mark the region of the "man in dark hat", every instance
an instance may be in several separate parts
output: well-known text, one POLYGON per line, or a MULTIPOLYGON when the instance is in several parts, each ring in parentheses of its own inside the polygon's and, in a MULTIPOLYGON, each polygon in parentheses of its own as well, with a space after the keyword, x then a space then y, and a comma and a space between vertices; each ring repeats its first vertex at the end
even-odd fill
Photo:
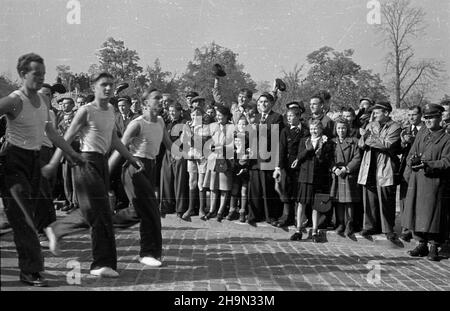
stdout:
POLYGON ((416 248, 408 252, 409 256, 417 257, 428 256, 428 260, 439 261, 438 249, 448 236, 449 230, 449 221, 448 217, 450 202, 450 137, 441 126, 442 117, 444 110, 442 106, 435 104, 430 104, 425 107, 423 114, 425 121, 425 129, 419 132, 408 155, 408 161, 404 176, 409 186, 405 201, 404 213, 402 215, 402 226, 412 231, 415 239, 419 243, 416 248), (427 243, 431 243, 430 250, 427 243))
POLYGON ((193 97, 190 101, 190 109, 193 110, 198 108, 203 109, 204 109, 205 104, 206 100, 204 97, 200 96, 195 96, 197 97, 193 97))
POLYGON ((188 106, 190 110, 191 108, 191 100, 194 98, 199 96, 199 94, 198 93, 194 91, 191 91, 187 93, 185 97, 186 98, 187 106, 188 106))
POLYGON ((247 88, 240 88, 238 95, 236 103, 225 103, 222 96, 221 92, 220 79, 224 75, 215 74, 214 86, 212 90, 212 95, 213 93, 214 100, 217 104, 221 104, 229 107, 232 114, 232 121, 235 125, 239 121, 240 117, 248 111, 248 110, 256 105, 252 103, 253 91, 247 88))
MULTIPOLYGON (((258 109, 259 113, 256 119, 259 124, 257 128, 258 146, 258 150, 254 153, 258 157, 251 161, 249 175, 250 180, 249 191, 249 204, 248 223, 252 225, 265 218, 266 222, 271 224, 282 215, 282 205, 279 197, 275 190, 275 182, 273 178, 273 174, 275 167, 278 163, 280 133, 284 126, 283 117, 272 110, 275 103, 275 98, 269 93, 265 92, 260 95, 257 101, 258 109), (271 137, 272 128, 278 129, 277 137, 271 137), (266 152, 270 153, 269 157, 263 157, 266 152), (266 148, 261 147, 261 143, 266 144, 266 148)), ((252 141, 249 146, 253 146, 252 141)))
MULTIPOLYGON (((400 188, 400 210, 402 215, 404 209, 404 203, 408 187, 408 184, 403 177, 402 177, 406 167, 407 157, 410 150, 419 131, 425 127, 422 121, 422 108, 419 106, 411 106, 408 111, 408 125, 403 128, 400 135, 401 139, 401 157, 400 164, 399 175, 401 179, 400 188)), ((412 232, 402 227, 402 232, 400 238, 408 242, 412 237, 412 232)))
POLYGON ((363 186, 364 221, 362 235, 367 237, 373 234, 385 233, 387 239, 393 242, 397 242, 397 238, 394 232, 396 200, 396 188, 399 181, 396 175, 399 168, 399 160, 397 156, 400 145, 400 139, 401 125, 391 119, 392 105, 388 102, 379 102, 373 106, 373 110, 370 122, 363 131, 358 145, 364 150, 362 162, 357 182, 363 186))

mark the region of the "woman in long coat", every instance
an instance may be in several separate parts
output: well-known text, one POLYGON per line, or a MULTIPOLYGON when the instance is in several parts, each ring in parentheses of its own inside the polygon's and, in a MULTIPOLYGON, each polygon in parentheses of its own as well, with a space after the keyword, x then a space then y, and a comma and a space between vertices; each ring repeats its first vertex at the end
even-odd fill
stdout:
POLYGON ((438 248, 443 241, 449 229, 447 216, 450 208, 450 137, 440 125, 443 108, 438 105, 430 104, 424 111, 425 124, 427 129, 420 131, 408 155, 408 165, 404 174, 405 179, 408 183, 408 188, 402 220, 402 226, 411 230, 419 244, 416 248, 408 253, 413 257, 429 255, 429 260, 438 260, 438 248), (429 251, 428 242, 432 243, 429 251))
POLYGON ((351 236, 354 231, 353 224, 355 204, 361 201, 361 191, 360 187, 357 183, 357 178, 361 162, 361 151, 358 145, 358 138, 350 136, 351 130, 350 124, 345 118, 338 118, 335 122, 335 130, 337 137, 332 140, 335 144, 334 159, 334 165, 332 168, 332 183, 330 195, 335 201, 335 206, 337 225, 336 232, 341 235, 345 233, 346 236, 351 236))

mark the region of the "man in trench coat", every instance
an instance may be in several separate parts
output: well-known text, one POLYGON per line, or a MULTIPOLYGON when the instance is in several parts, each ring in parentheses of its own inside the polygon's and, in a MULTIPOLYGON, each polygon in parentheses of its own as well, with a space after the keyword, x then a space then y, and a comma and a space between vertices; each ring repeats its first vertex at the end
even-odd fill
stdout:
POLYGON ((386 238, 392 242, 396 242, 397 238, 394 232, 396 200, 396 185, 399 183, 396 177, 399 167, 399 160, 397 156, 400 146, 400 138, 401 126, 390 118, 390 112, 392 112, 392 105, 388 102, 379 102, 374 105, 371 120, 374 120, 368 124, 366 128, 361 130, 362 135, 359 142, 359 146, 364 150, 361 166, 358 177, 358 183, 364 186, 363 187, 364 222, 362 236, 368 236, 382 232, 386 234, 386 238))
POLYGON ((417 257, 428 256, 431 261, 439 261, 438 248, 445 239, 449 230, 448 215, 450 207, 450 137, 441 126, 443 107, 436 104, 429 104, 424 110, 425 125, 427 129, 420 131, 408 155, 408 161, 404 176, 409 185, 405 202, 405 208, 402 217, 402 226, 413 231, 414 238, 420 243, 416 248, 408 252, 409 256, 417 257), (431 248, 427 249, 430 242, 431 248))

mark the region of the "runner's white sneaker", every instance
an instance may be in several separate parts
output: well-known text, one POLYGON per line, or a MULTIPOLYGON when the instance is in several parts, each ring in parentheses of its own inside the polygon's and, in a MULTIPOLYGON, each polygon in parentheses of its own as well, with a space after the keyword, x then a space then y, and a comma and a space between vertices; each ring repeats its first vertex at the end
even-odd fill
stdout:
POLYGON ((90 274, 96 276, 111 278, 115 278, 119 277, 119 273, 113 269, 109 267, 101 267, 101 268, 90 270, 90 274))
POLYGON ((158 260, 153 257, 140 257, 139 261, 144 264, 148 266, 156 267, 160 267, 162 264, 162 262, 158 260))

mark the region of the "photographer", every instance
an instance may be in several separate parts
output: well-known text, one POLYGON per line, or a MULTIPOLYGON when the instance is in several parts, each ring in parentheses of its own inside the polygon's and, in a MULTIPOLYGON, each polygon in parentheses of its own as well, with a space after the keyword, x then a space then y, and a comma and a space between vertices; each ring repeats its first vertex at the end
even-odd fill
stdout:
POLYGON ((449 176, 450 168, 450 138, 440 124, 444 110, 442 106, 435 104, 430 104, 424 109, 425 129, 419 132, 409 153, 407 166, 404 176, 409 185, 402 217, 402 226, 412 231, 414 237, 419 243, 416 248, 408 252, 409 256, 418 257, 428 256, 428 260, 439 261, 438 248, 444 240, 448 230, 448 215, 450 203, 450 180, 449 176), (432 244, 428 250, 428 243, 432 244))

